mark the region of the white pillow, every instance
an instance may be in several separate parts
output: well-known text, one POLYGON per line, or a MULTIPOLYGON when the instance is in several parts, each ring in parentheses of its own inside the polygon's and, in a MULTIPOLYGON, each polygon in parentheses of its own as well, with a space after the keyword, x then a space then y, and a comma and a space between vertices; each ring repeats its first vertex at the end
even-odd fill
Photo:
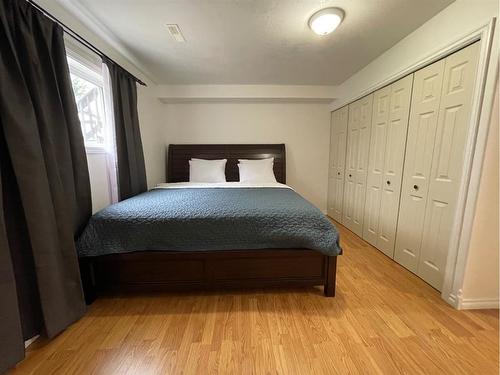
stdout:
POLYGON ((238 165, 240 178, 240 182, 268 183, 277 182, 274 173, 273 168, 274 162, 274 158, 270 158, 266 159, 253 160, 243 159, 239 159, 239 163, 238 165))
POLYGON ((214 183, 221 182, 226 182, 225 172, 225 168, 227 159, 216 160, 212 160, 198 159, 192 158, 189 162, 190 168, 189 181, 192 182, 214 183))
POLYGON ((274 163, 274 159, 272 156, 271 158, 257 159, 238 159, 238 162, 243 163, 274 163))

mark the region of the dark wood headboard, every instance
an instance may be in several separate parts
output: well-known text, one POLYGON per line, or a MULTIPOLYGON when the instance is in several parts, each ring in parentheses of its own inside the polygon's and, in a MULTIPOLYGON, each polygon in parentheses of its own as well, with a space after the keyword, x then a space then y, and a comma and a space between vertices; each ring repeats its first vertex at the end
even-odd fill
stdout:
POLYGON ((226 181, 239 181, 239 173, 237 165, 239 159, 261 159, 274 157, 274 173, 278 182, 282 183, 286 183, 286 153, 284 144, 182 144, 170 144, 168 149, 167 158, 167 178, 168 182, 185 182, 189 181, 189 161, 191 158, 210 159, 227 159, 226 170, 226 181))

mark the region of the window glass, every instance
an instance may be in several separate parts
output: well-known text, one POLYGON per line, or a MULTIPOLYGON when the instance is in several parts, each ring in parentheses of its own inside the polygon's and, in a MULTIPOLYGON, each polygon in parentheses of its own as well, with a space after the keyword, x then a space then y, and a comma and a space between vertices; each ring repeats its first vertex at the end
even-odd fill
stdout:
POLYGON ((72 85, 75 96, 78 112, 86 147, 97 148, 104 148, 107 143, 107 139, 104 92, 103 78, 101 72, 90 68, 82 64, 68 56, 72 85))

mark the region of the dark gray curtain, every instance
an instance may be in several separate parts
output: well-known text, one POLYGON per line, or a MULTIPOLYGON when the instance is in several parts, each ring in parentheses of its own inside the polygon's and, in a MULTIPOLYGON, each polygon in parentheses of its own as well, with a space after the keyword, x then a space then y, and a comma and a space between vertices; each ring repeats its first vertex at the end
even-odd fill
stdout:
POLYGON ((50 20, 22 0, 0 0, 0 263, 0 373, 14 364, 24 356, 24 340, 40 333, 52 338, 82 316, 85 309, 74 239, 91 214, 90 187, 85 149, 69 74, 61 27, 50 20))
MULTIPOLYGON (((3 215, 0 214, 0 344, 0 373, 6 371, 8 367, 22 359, 24 355, 24 346, 20 316, 17 297, 13 267, 10 253, 6 250, 9 246, 7 239, 7 235, 3 215)), ((0 201, 0 213, 3 211, 3 206, 1 198, 0 201)), ((0 188, 2 188, 1 183, 0 179, 0 188)))
POLYGON ((113 97, 113 107, 115 127, 118 178, 117 180, 119 200, 123 200, 147 190, 146 176, 144 158, 140 132, 137 108, 137 93, 136 80, 126 71, 105 58, 103 61, 107 66, 109 70, 113 97))

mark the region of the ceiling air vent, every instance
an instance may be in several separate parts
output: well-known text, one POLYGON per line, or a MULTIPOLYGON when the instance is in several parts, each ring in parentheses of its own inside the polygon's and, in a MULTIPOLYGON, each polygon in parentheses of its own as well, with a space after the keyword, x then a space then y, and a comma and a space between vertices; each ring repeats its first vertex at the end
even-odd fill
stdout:
POLYGON ((176 24, 166 24, 168 31, 174 40, 181 43, 186 42, 186 41, 178 25, 176 24))

